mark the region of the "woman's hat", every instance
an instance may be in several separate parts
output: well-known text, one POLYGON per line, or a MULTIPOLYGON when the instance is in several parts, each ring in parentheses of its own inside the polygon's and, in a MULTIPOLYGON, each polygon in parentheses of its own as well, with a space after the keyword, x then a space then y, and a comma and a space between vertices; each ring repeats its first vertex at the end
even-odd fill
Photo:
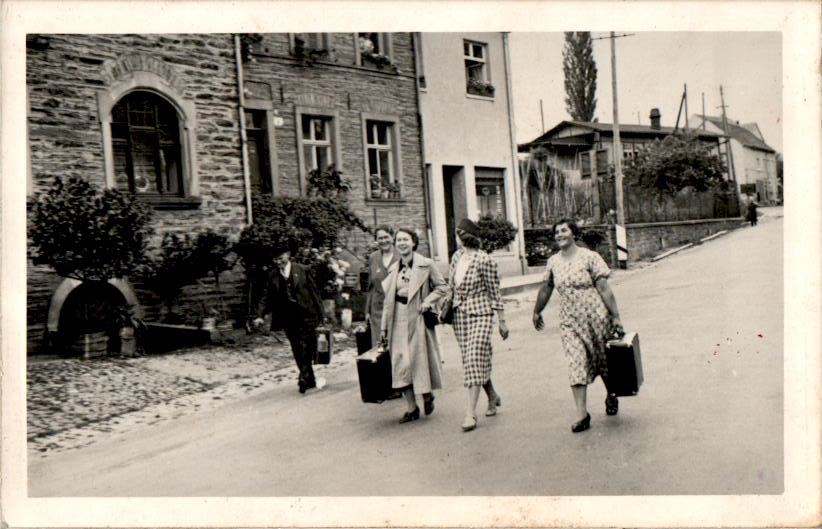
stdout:
POLYGON ((479 226, 468 218, 463 218, 458 225, 458 229, 462 231, 475 237, 480 237, 480 231, 479 226))

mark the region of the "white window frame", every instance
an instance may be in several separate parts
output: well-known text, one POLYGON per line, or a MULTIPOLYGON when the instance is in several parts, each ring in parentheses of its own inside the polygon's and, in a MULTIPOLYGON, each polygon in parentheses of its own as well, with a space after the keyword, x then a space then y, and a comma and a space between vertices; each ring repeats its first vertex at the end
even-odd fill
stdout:
MULTIPOLYGON (((378 53, 387 57, 393 62, 393 56, 392 33, 383 33, 377 32, 377 41, 378 53)), ((362 55, 362 51, 360 48, 359 39, 360 33, 354 33, 355 64, 359 66, 364 66, 362 55)))
POLYGON ((390 115, 363 113, 361 117, 363 153, 364 183, 364 188, 366 192, 366 199, 372 199, 369 165, 369 149, 375 149, 383 151, 388 150, 390 163, 390 182, 400 184, 400 198, 404 197, 405 193, 402 169, 402 161, 400 123, 398 116, 390 115), (390 142, 388 146, 376 143, 369 144, 367 140, 368 125, 376 125, 380 123, 388 124, 388 137, 390 142))
POLYGON ((468 82, 470 78, 468 61, 482 65, 481 66, 482 78, 481 80, 487 83, 491 83, 490 71, 488 57, 489 48, 487 43, 485 43, 469 39, 463 39, 463 55, 465 72, 466 92, 467 90, 468 82), (474 46, 480 46, 483 51, 483 57, 477 57, 474 53, 474 46), (465 53, 465 46, 469 45, 469 52, 465 53))
POLYGON ((339 128, 338 126, 339 120, 336 112, 331 110, 313 107, 295 107, 295 123, 298 160, 299 184, 301 194, 307 193, 307 179, 309 170, 306 165, 304 147, 307 145, 318 145, 310 140, 308 144, 303 137, 303 130, 302 121, 304 116, 309 116, 328 120, 329 124, 329 129, 328 134, 330 146, 330 152, 329 161, 334 164, 335 168, 339 171, 343 170, 340 146, 339 128))
POLYGON ((98 114, 103 140, 104 168, 107 188, 116 189, 116 180, 111 128, 112 120, 112 109, 128 94, 135 91, 144 91, 153 92, 168 101, 177 112, 181 162, 183 197, 166 197, 161 200, 168 207, 189 207, 199 205, 199 183, 197 161, 193 155, 196 151, 196 109, 194 103, 183 98, 182 94, 178 92, 164 79, 155 73, 147 71, 136 71, 131 74, 127 80, 114 84, 110 90, 102 90, 97 93, 98 114))

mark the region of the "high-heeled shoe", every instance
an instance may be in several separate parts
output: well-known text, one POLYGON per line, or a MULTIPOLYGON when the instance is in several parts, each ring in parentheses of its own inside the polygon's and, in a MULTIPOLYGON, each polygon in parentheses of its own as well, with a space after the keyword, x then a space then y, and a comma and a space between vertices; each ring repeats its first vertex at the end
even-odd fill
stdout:
POLYGON ((591 418, 590 414, 586 414, 585 418, 577 422, 572 425, 572 432, 577 433, 584 431, 590 428, 590 424, 591 418))
POLYGON ((605 400, 605 413, 609 415, 616 415, 619 411, 619 400, 616 395, 609 395, 605 400))
POLYGON ((461 426, 463 432, 467 432, 473 430, 477 427, 477 420, 476 415, 466 415, 463 422, 461 426))
POLYGON ((497 413, 497 407, 501 406, 501 400, 499 395, 497 394, 494 399, 489 399, 488 408, 485 414, 487 416, 495 416, 497 413))
POLYGON ((425 399, 424 402, 424 411, 426 416, 432 414, 434 410, 434 396, 432 395, 431 394, 430 398, 425 399))
POLYGON ((420 415, 420 411, 419 407, 415 407, 414 411, 408 412, 407 411, 399 421, 400 425, 401 424, 409 422, 419 419, 420 415))
POLYGON ((618 399, 616 395, 609 394, 605 401, 606 414, 610 416, 615 416, 618 412, 618 399))

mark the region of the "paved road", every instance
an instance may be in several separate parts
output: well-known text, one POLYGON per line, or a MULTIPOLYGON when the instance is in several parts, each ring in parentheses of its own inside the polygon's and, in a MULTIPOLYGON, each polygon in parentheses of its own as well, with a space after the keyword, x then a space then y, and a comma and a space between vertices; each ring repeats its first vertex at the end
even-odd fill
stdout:
POLYGON ((464 397, 459 356, 450 329, 443 333, 446 390, 438 393, 434 415, 404 426, 396 423, 404 408, 397 400, 378 405, 360 404, 354 364, 345 365, 327 374, 329 385, 321 392, 300 396, 290 384, 231 403, 101 441, 90 446, 30 462, 29 491, 30 496, 242 496, 472 495, 779 494, 783 488, 782 219, 767 219, 754 228, 742 229, 668 258, 642 270, 620 276, 613 284, 625 325, 640 332, 646 381, 638 397, 622 399, 618 417, 605 417, 604 390, 598 381, 588 391, 593 428, 579 435, 569 432, 574 413, 557 326, 556 300, 546 312, 548 332, 538 333, 529 324, 534 292, 516 296, 505 305, 513 337, 503 343, 497 336, 494 379, 504 402, 497 418, 480 417, 479 429, 469 433, 460 432, 464 397))

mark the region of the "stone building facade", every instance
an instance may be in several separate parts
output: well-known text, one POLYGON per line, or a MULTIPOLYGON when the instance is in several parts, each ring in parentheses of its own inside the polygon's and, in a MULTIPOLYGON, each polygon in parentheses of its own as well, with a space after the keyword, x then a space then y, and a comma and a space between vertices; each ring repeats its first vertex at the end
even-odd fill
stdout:
MULTIPOLYGON (((408 225, 425 234, 420 141, 412 35, 408 34, 350 34, 64 35, 29 35, 27 39, 27 81, 29 168, 27 189, 30 197, 49 186, 55 177, 79 176, 99 186, 132 192, 154 208, 153 223, 158 240, 166 232, 195 234, 209 228, 235 239, 250 220, 249 204, 260 194, 295 195, 305 193, 307 171, 324 163, 335 163, 352 186, 349 196, 353 210, 369 225, 379 222, 408 225), (373 191, 368 173, 376 170, 384 175, 373 191), (389 197, 381 193, 388 186, 394 191, 389 197)), ((61 305, 73 287, 46 267, 28 265, 28 353, 44 351, 45 337, 57 331, 61 305)), ((240 265, 223 276, 225 297, 238 319, 243 318, 244 274, 240 265)), ((126 281, 114 285, 129 299, 137 300, 149 322, 160 315, 156 296, 126 281)), ((187 287, 179 305, 184 313, 193 314, 209 292, 187 287)), ((361 257, 372 237, 353 232, 346 247, 361 257)), ((352 255, 354 269, 360 263, 352 255)))

